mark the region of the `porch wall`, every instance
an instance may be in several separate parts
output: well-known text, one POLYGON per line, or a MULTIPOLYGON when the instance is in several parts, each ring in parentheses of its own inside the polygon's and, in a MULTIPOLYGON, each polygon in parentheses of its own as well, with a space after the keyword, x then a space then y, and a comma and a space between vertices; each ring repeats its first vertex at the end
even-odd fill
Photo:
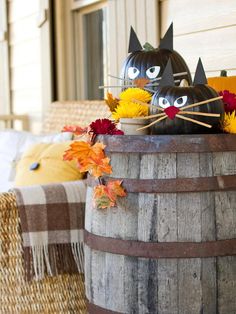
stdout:
POLYGON ((11 105, 12 111, 16 114, 24 114, 26 113, 30 115, 32 131, 37 132, 39 131, 41 123, 42 105, 42 94, 41 63, 40 30, 37 26, 37 22, 39 7, 39 0, 9 0, 8 3, 9 43, 10 61, 10 81, 11 105))
POLYGON ((159 6, 157 0, 108 0, 108 21, 109 51, 110 67, 109 65, 110 74, 119 75, 122 64, 128 53, 128 48, 130 29, 131 24, 135 30, 142 45, 149 41, 156 48, 158 44, 160 35, 159 20, 159 6))
POLYGON ((174 48, 183 55, 192 72, 195 71, 198 57, 201 57, 208 76, 219 75, 220 70, 225 69, 231 74, 236 74, 236 13, 236 0, 226 0, 222 1, 214 0, 161 0, 160 4, 161 20, 161 35, 163 35, 170 22, 174 21, 174 48))

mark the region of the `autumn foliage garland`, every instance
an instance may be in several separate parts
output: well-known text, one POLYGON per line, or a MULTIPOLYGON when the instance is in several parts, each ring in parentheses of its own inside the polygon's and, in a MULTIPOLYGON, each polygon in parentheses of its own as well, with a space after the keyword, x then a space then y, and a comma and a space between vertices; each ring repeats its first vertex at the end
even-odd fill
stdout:
POLYGON ((102 183, 101 177, 105 174, 112 174, 112 168, 110 164, 110 160, 104 153, 105 145, 99 142, 93 143, 98 134, 123 135, 123 131, 116 129, 116 124, 108 119, 98 119, 87 128, 83 128, 76 126, 65 126, 62 131, 68 131, 72 132, 77 136, 86 136, 87 140, 85 141, 76 141, 70 145, 70 148, 65 153, 63 157, 64 160, 76 160, 79 168, 80 172, 87 172, 91 175, 99 180, 99 184, 94 188, 94 202, 96 207, 100 209, 116 206, 116 201, 118 196, 122 197, 126 196, 126 193, 121 185, 122 181, 118 180, 108 181, 106 184, 102 183))

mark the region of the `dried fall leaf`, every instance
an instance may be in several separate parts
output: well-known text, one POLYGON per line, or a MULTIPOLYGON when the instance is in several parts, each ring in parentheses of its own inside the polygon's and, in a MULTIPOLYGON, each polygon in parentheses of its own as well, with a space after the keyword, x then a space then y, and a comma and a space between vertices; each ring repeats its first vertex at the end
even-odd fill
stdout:
POLYGON ((91 157, 84 161, 79 164, 79 168, 81 172, 85 172, 87 171, 93 176, 96 178, 97 178, 103 175, 104 174, 111 174, 112 172, 112 168, 110 164, 109 165, 110 160, 108 157, 102 158, 96 157, 98 158, 93 158, 91 157))
POLYGON ((109 181, 106 185, 99 185, 94 188, 94 202, 96 207, 102 209, 104 209, 110 207, 116 206, 116 201, 118 196, 122 197, 126 196, 126 192, 125 191, 121 185, 123 181, 117 180, 113 181, 109 181))
POLYGON ((116 204, 112 201, 110 199, 107 195, 105 190, 106 186, 104 185, 99 185, 94 188, 94 197, 93 195, 94 203, 95 207, 99 209, 105 209, 109 207, 114 207, 115 205, 116 204))
POLYGON ((63 127, 62 132, 71 132, 75 134, 76 135, 83 135, 87 133, 88 132, 88 128, 87 127, 83 128, 79 126, 73 125, 67 125, 63 127))
POLYGON ((87 159, 92 157, 95 158, 101 158, 101 159, 105 158, 104 150, 105 146, 104 144, 100 143, 96 143, 92 146, 90 143, 82 141, 76 141, 70 145, 70 147, 65 153, 63 157, 64 160, 70 160, 74 159, 78 161, 80 163, 86 162, 87 159))
POLYGON ((107 184, 107 186, 108 192, 111 198, 115 197, 116 199, 116 196, 120 196, 122 197, 126 196, 126 193, 123 187, 121 186, 122 182, 123 181, 117 180, 113 181, 109 181, 107 184))
POLYGON ((112 113, 115 110, 119 103, 119 99, 115 97, 113 97, 112 93, 107 92, 105 102, 109 108, 112 113))

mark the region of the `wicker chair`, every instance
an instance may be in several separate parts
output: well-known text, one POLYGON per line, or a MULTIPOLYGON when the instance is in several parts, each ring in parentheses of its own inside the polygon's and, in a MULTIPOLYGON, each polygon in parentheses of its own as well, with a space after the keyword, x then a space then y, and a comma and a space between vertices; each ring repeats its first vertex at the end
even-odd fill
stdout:
MULTIPOLYGON (((46 277, 43 281, 25 282, 22 255, 22 251, 20 231, 20 223, 16 203, 16 199, 13 192, 0 194, 0 314, 51 313, 86 313, 86 303, 84 287, 84 279, 83 275, 61 275, 53 277, 46 277)), ((109 112, 103 102, 97 101, 82 101, 80 102, 67 102, 61 103, 57 102, 52 104, 43 124, 43 133, 47 133, 60 131, 62 127, 67 124, 77 124, 83 126, 87 125, 97 118, 109 117, 109 112)))

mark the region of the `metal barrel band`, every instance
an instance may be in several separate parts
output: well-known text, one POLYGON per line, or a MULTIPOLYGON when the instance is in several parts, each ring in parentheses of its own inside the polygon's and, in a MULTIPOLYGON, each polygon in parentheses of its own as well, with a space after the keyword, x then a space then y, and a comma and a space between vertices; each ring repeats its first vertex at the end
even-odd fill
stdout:
POLYGON ((127 256, 156 259, 165 258, 203 258, 225 256, 231 256, 236 255, 236 239, 231 239, 214 241, 200 242, 146 242, 130 240, 125 240, 101 236, 93 234, 85 230, 84 233, 84 243, 91 249, 108 253, 117 254, 127 256))
POLYGON ((232 152, 236 151, 236 138, 235 134, 206 134, 196 135, 192 134, 190 135, 162 135, 132 136, 127 135, 119 136, 99 135, 97 139, 98 141, 102 141, 106 146, 106 152, 119 153, 152 153, 156 154, 161 153, 189 153, 212 152, 224 152, 228 151, 232 152))
MULTIPOLYGON (((122 185, 128 193, 174 193, 197 192, 222 191, 236 190, 236 175, 224 175, 222 176, 203 177, 187 178, 182 178, 160 179, 138 179, 118 178, 122 181, 122 185)), ((92 176, 88 176, 87 182, 89 186, 95 186, 98 182, 91 177, 92 176)), ((104 178, 104 181, 111 180, 119 180, 116 178, 108 177, 110 178, 104 178)))
POLYGON ((89 314, 121 314, 123 313, 113 311, 108 309, 105 309, 92 303, 88 302, 87 305, 87 309, 89 314))

